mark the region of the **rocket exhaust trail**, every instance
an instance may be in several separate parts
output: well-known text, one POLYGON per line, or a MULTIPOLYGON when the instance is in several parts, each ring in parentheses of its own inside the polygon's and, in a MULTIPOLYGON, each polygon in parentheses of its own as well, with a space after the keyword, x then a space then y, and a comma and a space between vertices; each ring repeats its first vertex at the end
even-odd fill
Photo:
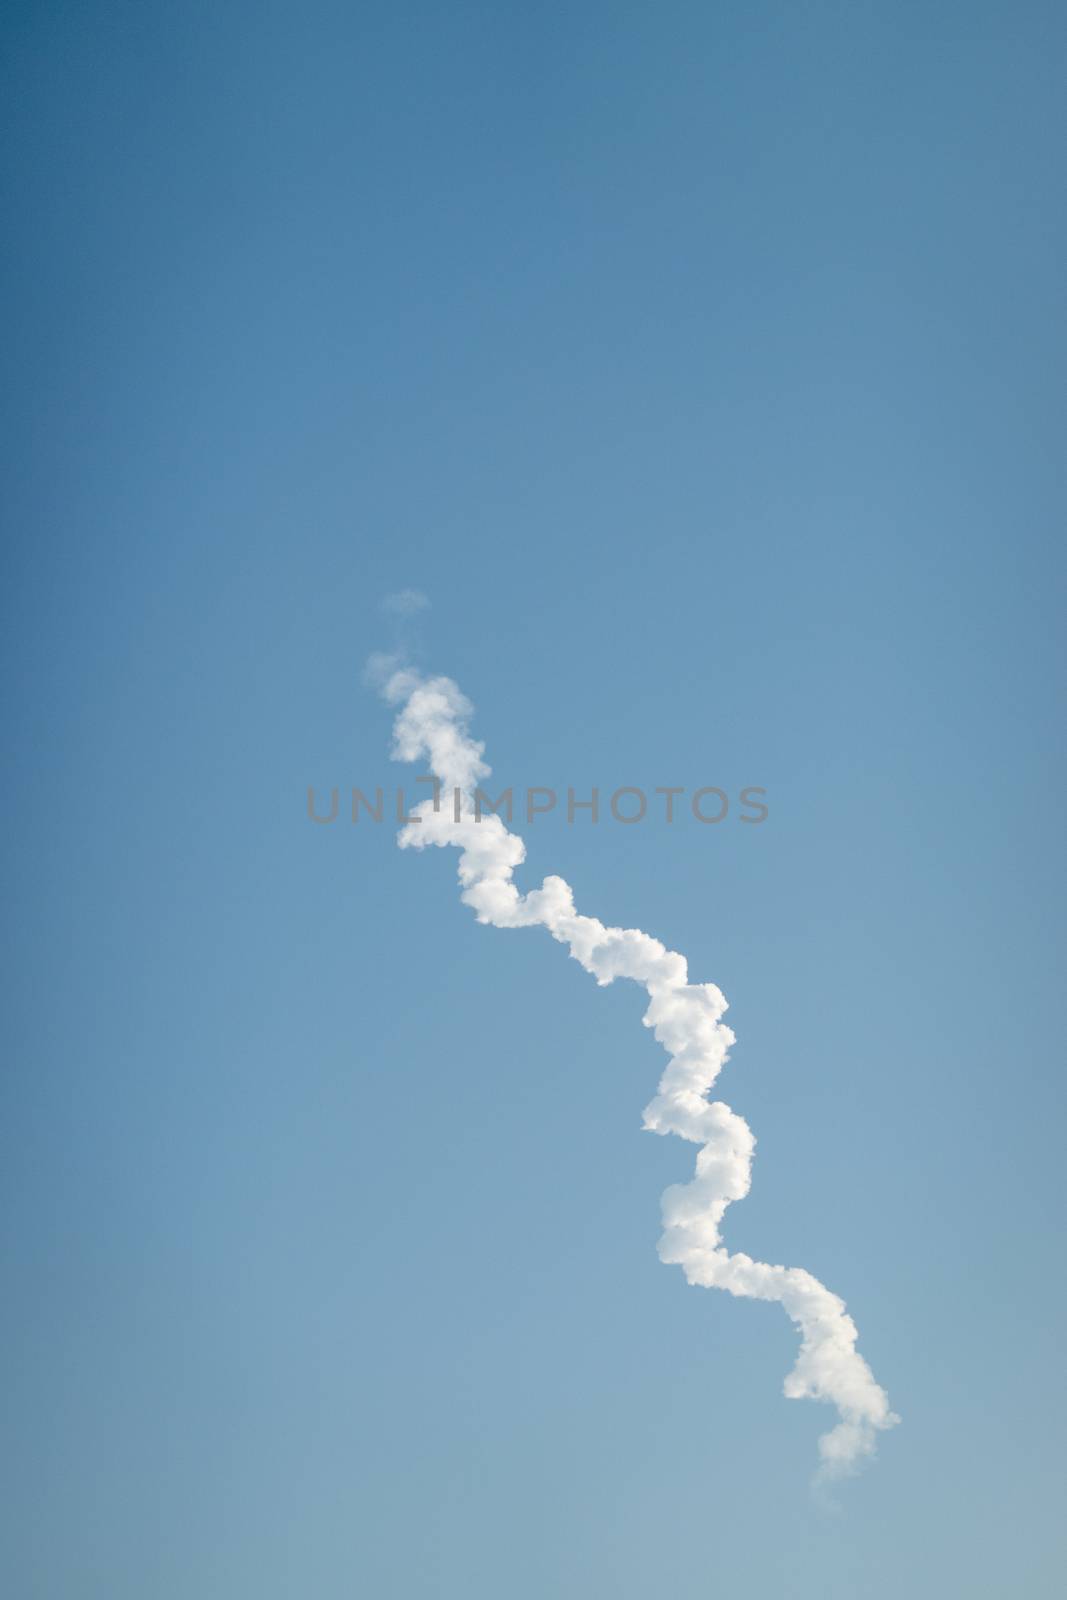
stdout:
POLYGON ((825 1400, 835 1405, 840 1420, 819 1441, 823 1476, 845 1473, 874 1451, 876 1434, 899 1421, 856 1346, 857 1330, 842 1301, 803 1268, 770 1265, 724 1248, 719 1231, 727 1206, 748 1194, 755 1139, 745 1120, 723 1103, 707 1098, 735 1039, 721 1019, 728 1004, 714 983, 689 983, 686 959, 638 929, 613 928, 576 911, 570 886, 559 876, 546 876, 541 887, 522 895, 511 880, 525 856, 525 845, 495 814, 475 815, 476 785, 491 771, 482 758, 484 746, 469 735, 470 704, 452 680, 403 669, 389 671, 381 688, 386 700, 398 708, 394 731, 393 757, 406 761, 425 760, 447 796, 444 806, 428 800, 417 806, 397 839, 401 847, 456 846, 460 852, 458 873, 464 900, 481 922, 504 928, 543 926, 603 986, 622 976, 645 987, 650 1000, 643 1020, 670 1057, 654 1097, 644 1111, 644 1127, 659 1134, 673 1133, 700 1146, 693 1180, 667 1188, 662 1198, 663 1232, 657 1249, 663 1262, 681 1265, 688 1282, 781 1304, 800 1332, 802 1348, 783 1386, 786 1397, 825 1400))

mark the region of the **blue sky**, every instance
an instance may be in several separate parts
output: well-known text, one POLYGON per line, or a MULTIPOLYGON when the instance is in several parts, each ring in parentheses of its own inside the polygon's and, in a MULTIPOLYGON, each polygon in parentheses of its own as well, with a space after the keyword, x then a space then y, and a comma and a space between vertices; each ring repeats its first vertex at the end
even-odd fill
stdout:
POLYGON ((6 708, 7 1069, 3 1078, 4 1590, 45 1600, 318 1597, 745 1597, 1058 1596, 1062 1583, 1062 737, 1063 18, 1052 5, 467 6, 13 5, 5 20, 6 708), (739 1043, 718 1087, 758 1136, 753 1192, 727 1215, 730 1248, 811 1269, 849 1302, 866 1356, 905 1420, 828 1513, 809 1487, 824 1410, 781 1397, 796 1338, 780 1309, 693 1290, 655 1258, 660 1190, 690 1174, 692 1150, 639 1129, 662 1064, 635 989, 598 989, 543 932, 484 929, 457 901, 452 855, 398 853, 390 826, 308 823, 305 789, 392 783, 388 712, 359 682, 365 656, 395 639, 382 597, 410 587, 433 603, 404 627, 417 660, 465 687, 496 775, 516 785, 768 788, 765 826, 532 824, 526 885, 559 871, 590 913, 658 935, 726 993, 739 1043))

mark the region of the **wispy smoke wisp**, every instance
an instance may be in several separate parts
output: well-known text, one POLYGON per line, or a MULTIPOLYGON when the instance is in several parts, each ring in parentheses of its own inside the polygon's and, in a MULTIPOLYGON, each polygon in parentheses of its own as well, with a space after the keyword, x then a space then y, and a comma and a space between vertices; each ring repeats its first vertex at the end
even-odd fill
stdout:
POLYGON ((483 759, 484 746, 469 735, 470 704, 452 680, 402 669, 392 672, 381 687, 386 700, 399 707, 394 729, 393 757, 409 762, 425 760, 441 784, 445 799, 438 809, 430 799, 416 807, 397 840, 402 847, 457 846, 462 899, 483 923, 505 928, 543 926, 603 986, 622 976, 643 985, 650 998, 644 1021, 670 1057, 656 1094, 644 1112, 644 1127, 661 1134, 673 1133, 700 1146, 693 1180, 667 1188, 661 1200, 664 1228, 658 1247, 661 1260, 681 1266, 689 1282, 781 1304, 800 1331, 802 1349, 783 1387, 787 1397, 825 1400, 836 1406, 840 1421, 818 1441, 825 1474, 845 1473, 874 1450, 876 1432, 896 1423, 885 1393, 856 1349, 857 1330, 842 1301, 804 1269, 766 1264, 724 1248, 719 1231, 727 1206, 748 1194, 755 1139, 746 1122, 726 1105, 707 1098, 735 1040, 722 1019, 728 1004, 714 983, 689 983, 686 959, 638 929, 613 928, 576 911, 570 886, 559 876, 546 876, 541 887, 522 895, 511 880, 525 856, 525 844, 494 814, 474 816, 474 789, 491 771, 483 759), (455 821, 453 795, 460 790, 460 821, 455 821))
POLYGON ((409 617, 429 608, 431 602, 423 592, 410 588, 406 588, 401 590, 387 594, 380 603, 380 608, 385 614, 400 617, 409 617))

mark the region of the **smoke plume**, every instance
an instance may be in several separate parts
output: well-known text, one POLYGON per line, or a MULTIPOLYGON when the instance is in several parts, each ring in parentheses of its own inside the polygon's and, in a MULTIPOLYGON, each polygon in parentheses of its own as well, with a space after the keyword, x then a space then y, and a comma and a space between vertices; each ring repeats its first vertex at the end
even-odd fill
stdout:
POLYGON ((425 761, 441 786, 435 797, 419 804, 398 837, 401 847, 456 846, 460 852, 458 873, 463 897, 480 922, 503 928, 542 926, 603 986, 625 977, 645 987, 650 1001, 643 1020, 670 1057, 654 1097, 644 1111, 644 1127, 659 1134, 673 1133, 700 1146, 693 1180, 667 1188, 662 1199, 663 1232, 657 1249, 663 1262, 681 1265, 688 1282, 781 1304, 800 1332, 801 1349, 783 1388, 787 1397, 820 1399, 835 1405, 840 1420, 819 1441, 823 1474, 844 1473, 874 1451, 876 1433, 896 1423, 886 1395, 856 1347, 857 1329, 842 1300, 804 1269, 763 1263, 725 1249, 719 1232, 727 1206, 748 1194, 755 1139, 746 1122, 724 1103, 707 1098, 736 1038, 722 1020, 728 1004, 715 983, 689 983, 686 959, 640 930, 609 927, 576 911, 571 888, 560 876, 546 876, 541 887, 522 895, 511 880, 525 856, 525 845, 495 814, 476 814, 475 789, 491 770, 482 759, 484 746, 469 734, 471 706, 452 680, 403 669, 390 671, 381 688, 386 700, 399 708, 394 729, 393 757, 407 762, 425 761))

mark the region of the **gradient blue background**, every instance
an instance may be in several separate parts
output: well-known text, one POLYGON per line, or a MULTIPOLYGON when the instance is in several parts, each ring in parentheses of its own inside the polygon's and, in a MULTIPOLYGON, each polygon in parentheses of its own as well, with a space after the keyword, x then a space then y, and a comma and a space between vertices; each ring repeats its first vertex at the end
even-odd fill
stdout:
POLYGON ((14 4, 4 26, 6 585, 5 981, 9 1045, 3 1088, 4 1593, 30 1600, 699 1597, 1055 1596, 1062 1592, 1062 750, 1055 718, 1063 670, 1063 11, 1053 4, 14 4), (905 1421, 827 1512, 809 1483, 826 1409, 781 1398, 796 1336, 779 1309, 694 1291, 655 1258, 659 1190, 688 1173, 694 1150, 638 1126, 662 1063, 633 986, 600 991, 544 934, 483 930, 457 901, 452 854, 400 855, 390 827, 308 824, 305 787, 389 783, 388 713, 358 683, 363 658, 393 638, 380 598, 408 585, 432 597, 411 646, 473 696, 496 774, 514 784, 766 785, 772 814, 763 828, 534 824, 525 885, 562 871, 588 912, 656 933, 726 991, 740 1042, 720 1088, 759 1136, 753 1193, 728 1216, 730 1246, 810 1268, 849 1300, 866 1355, 905 1421))

